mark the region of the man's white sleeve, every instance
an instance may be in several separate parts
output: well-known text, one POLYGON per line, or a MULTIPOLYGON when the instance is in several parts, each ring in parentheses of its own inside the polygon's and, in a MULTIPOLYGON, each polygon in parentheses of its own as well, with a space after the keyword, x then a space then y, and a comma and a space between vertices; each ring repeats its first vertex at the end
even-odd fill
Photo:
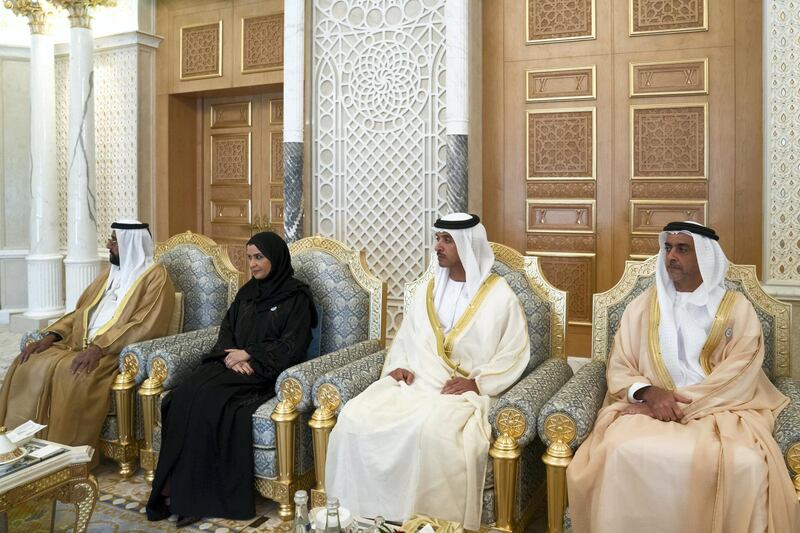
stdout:
POLYGON ((643 403, 643 400, 637 399, 634 396, 636 392, 643 388, 651 386, 650 384, 646 383, 635 383, 629 387, 627 396, 630 403, 643 403))

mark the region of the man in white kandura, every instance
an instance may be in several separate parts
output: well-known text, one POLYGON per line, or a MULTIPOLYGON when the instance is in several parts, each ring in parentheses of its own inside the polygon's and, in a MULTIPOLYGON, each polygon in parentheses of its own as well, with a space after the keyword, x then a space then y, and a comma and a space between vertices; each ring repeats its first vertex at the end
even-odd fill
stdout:
POLYGON ((490 272, 495 258, 478 216, 457 212, 435 221, 437 267, 436 277, 418 291, 389 350, 380 380, 344 406, 330 437, 326 468, 326 492, 358 516, 383 516, 390 520, 403 520, 416 513, 463 523, 466 529, 479 530, 485 475, 491 431, 487 416, 494 399, 517 381, 529 362, 530 350, 526 317, 520 301, 502 277, 490 272))

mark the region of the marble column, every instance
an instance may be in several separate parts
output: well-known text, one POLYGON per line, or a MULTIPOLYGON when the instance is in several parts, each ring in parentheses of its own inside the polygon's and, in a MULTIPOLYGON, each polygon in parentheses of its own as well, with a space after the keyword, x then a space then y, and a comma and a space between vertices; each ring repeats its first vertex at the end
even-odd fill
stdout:
POLYGON ((292 242, 303 237, 303 167, 304 65, 304 40, 305 2, 297 0, 284 0, 284 115, 283 138, 284 170, 284 234, 287 242, 292 242))
POLYGON ((468 208, 468 138, 469 116, 468 50, 469 42, 469 0, 446 0, 445 6, 446 70, 446 117, 445 121, 447 141, 447 209, 452 212, 466 212, 468 208))
POLYGON ((67 256, 64 261, 66 277, 66 306, 68 310, 74 309, 77 299, 83 291, 100 272, 101 261, 98 255, 96 213, 95 180, 95 150, 93 40, 90 22, 89 7, 112 4, 114 0, 52 0, 53 4, 68 11, 71 25, 70 39, 69 80, 68 183, 67 212, 67 256))
POLYGON ((19 0, 6 1, 4 5, 16 14, 28 17, 31 33, 30 72, 30 151, 31 163, 29 249, 26 259, 27 266, 28 304, 25 314, 12 317, 12 330, 41 328, 49 320, 64 313, 62 256, 59 252, 58 231, 57 178, 56 170, 54 45, 48 29, 48 14, 38 2, 19 0))

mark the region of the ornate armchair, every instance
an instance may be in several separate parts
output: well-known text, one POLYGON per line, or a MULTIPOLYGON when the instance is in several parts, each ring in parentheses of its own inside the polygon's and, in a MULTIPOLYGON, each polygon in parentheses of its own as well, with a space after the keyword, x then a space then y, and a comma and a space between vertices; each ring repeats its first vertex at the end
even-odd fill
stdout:
MULTIPOLYGON (((296 277, 309 284, 316 304, 322 316, 319 334, 319 356, 284 371, 276 382, 277 396, 261 405, 253 417, 253 433, 256 488, 261 495, 278 503, 280 516, 288 521, 293 515, 293 495, 295 490, 310 489, 314 482, 311 436, 308 424, 312 409, 311 392, 315 380, 324 373, 383 348, 385 328, 386 285, 370 273, 366 265, 363 252, 354 251, 337 241, 321 237, 309 237, 289 245, 296 277)), ((148 379, 139 391, 154 398, 152 411, 155 421, 150 436, 145 424, 145 440, 154 444, 156 458, 160 445, 160 399, 183 380, 200 362, 200 357, 214 344, 218 329, 175 337, 173 342, 154 351, 148 363, 148 379)))
MULTIPOLYGON (((208 237, 187 231, 155 245, 155 259, 165 265, 176 288, 183 296, 182 327, 178 330, 179 334, 134 344, 125 348, 120 355, 120 373, 114 386, 117 395, 122 391, 132 396, 133 387, 140 385, 139 396, 141 407, 137 425, 137 436, 141 441, 139 451, 140 462, 145 471, 145 478, 151 482, 154 470, 155 460, 151 435, 156 413, 156 401, 161 385, 157 379, 147 379, 147 364, 154 353, 172 344, 176 338, 211 339, 212 345, 216 340, 216 326, 220 323, 239 287, 240 273, 231 263, 225 246, 217 244, 208 237)), ((109 436, 113 436, 113 425, 109 427, 109 436)))
MULTIPOLYGON (((606 375, 606 359, 609 353, 624 310, 633 299, 654 284, 657 255, 644 261, 627 261, 622 278, 615 286, 606 292, 593 295, 592 357, 542 409, 538 424, 539 437, 548 447, 543 457, 547 472, 548 524, 550 533, 563 531, 567 500, 565 474, 574 452, 584 441, 591 431, 607 390, 606 375)), ((777 419, 773 433, 786 458, 788 468, 794 475, 794 482, 800 496, 800 382, 790 379, 790 306, 769 296, 759 284, 754 265, 731 265, 726 276, 727 289, 741 292, 751 301, 761 322, 764 335, 765 351, 763 370, 779 390, 793 400, 777 419)))
MULTIPOLYGON (((186 232, 156 245, 154 260, 164 264, 178 292, 170 332, 193 331, 219 322, 236 292, 238 285, 239 273, 230 262, 225 249, 204 236, 186 232)), ((144 381, 148 354, 164 340, 154 339, 125 346, 119 356, 119 373, 111 389, 111 407, 101 430, 100 453, 118 463, 121 477, 133 475, 140 452, 144 464, 148 463, 151 446, 146 442, 140 447, 139 439, 143 436, 141 415, 135 408, 134 389, 144 381)), ((20 342, 20 350, 28 343, 41 339, 42 335, 39 331, 25 333, 20 342)))
MULTIPOLYGON (((531 349, 530 363, 520 380, 500 397, 489 414, 494 440, 489 452, 492 459, 489 463, 483 501, 482 521, 486 526, 505 531, 524 530, 543 492, 544 474, 539 458, 545 447, 536 439, 536 425, 541 407, 573 374, 565 358, 566 293, 555 288, 544 279, 537 257, 525 257, 508 247, 492 243, 496 259, 492 271, 504 277, 521 301, 527 317, 531 349)), ((324 477, 328 438, 343 405, 360 393, 380 377, 387 350, 381 350, 324 375, 314 384, 314 403, 317 408, 310 423, 314 437, 314 459, 318 482, 312 493, 313 506, 324 505, 325 494, 324 477)), ((415 292, 433 276, 435 265, 431 261, 431 266, 421 278, 405 286, 405 303, 407 309, 415 292)))

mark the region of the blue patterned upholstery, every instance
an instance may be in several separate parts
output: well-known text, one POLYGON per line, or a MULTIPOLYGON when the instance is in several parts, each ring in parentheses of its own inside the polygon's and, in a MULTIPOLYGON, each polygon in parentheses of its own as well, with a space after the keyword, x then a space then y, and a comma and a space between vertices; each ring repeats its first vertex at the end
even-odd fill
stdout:
POLYGON ((228 282, 220 277, 210 256, 201 249, 192 244, 179 244, 160 254, 158 261, 165 265, 176 289, 184 294, 184 332, 192 331, 220 324, 230 304, 228 282))
POLYGON ((219 332, 219 325, 159 339, 153 345, 147 365, 148 375, 152 375, 153 365, 156 359, 166 364, 167 374, 162 385, 164 390, 169 390, 175 387, 190 375, 199 365, 204 354, 211 350, 216 343, 219 332))
POLYGON ((370 308, 370 294, 362 288, 351 272, 348 264, 344 263, 325 251, 313 249, 292 256, 292 261, 296 277, 309 285, 316 304, 321 307, 325 319, 321 329, 321 343, 320 350, 323 354, 335 351, 369 338, 370 308))
MULTIPOLYGON (((541 409, 538 424, 538 432, 542 441, 550 445, 544 430, 544 423, 550 415, 561 414, 571 419, 576 424, 576 436, 569 444, 573 450, 577 450, 591 432, 597 415, 603 403, 607 389, 605 361, 611 349, 624 312, 632 300, 654 285, 656 258, 651 258, 641 263, 629 262, 618 285, 606 292, 595 296, 595 308, 593 312, 595 324, 606 318, 606 330, 605 345, 602 352, 595 346, 592 360, 581 368, 541 409), (632 283, 624 295, 616 295, 617 287, 623 287, 623 283, 632 283), (598 301, 604 301, 609 294, 617 300, 605 306, 598 306, 598 301)), ((785 370, 789 357, 788 353, 783 354, 783 360, 779 362, 777 352, 779 329, 777 316, 763 305, 774 305, 763 298, 765 294, 758 284, 754 269, 732 265, 725 283, 727 289, 736 291, 746 296, 753 306, 762 326, 765 352, 762 368, 780 391, 791 399, 790 404, 781 413, 775 423, 774 436, 784 454, 793 444, 800 444, 800 382, 788 377, 777 377, 785 370)), ((599 334, 593 330, 593 338, 599 334)))

